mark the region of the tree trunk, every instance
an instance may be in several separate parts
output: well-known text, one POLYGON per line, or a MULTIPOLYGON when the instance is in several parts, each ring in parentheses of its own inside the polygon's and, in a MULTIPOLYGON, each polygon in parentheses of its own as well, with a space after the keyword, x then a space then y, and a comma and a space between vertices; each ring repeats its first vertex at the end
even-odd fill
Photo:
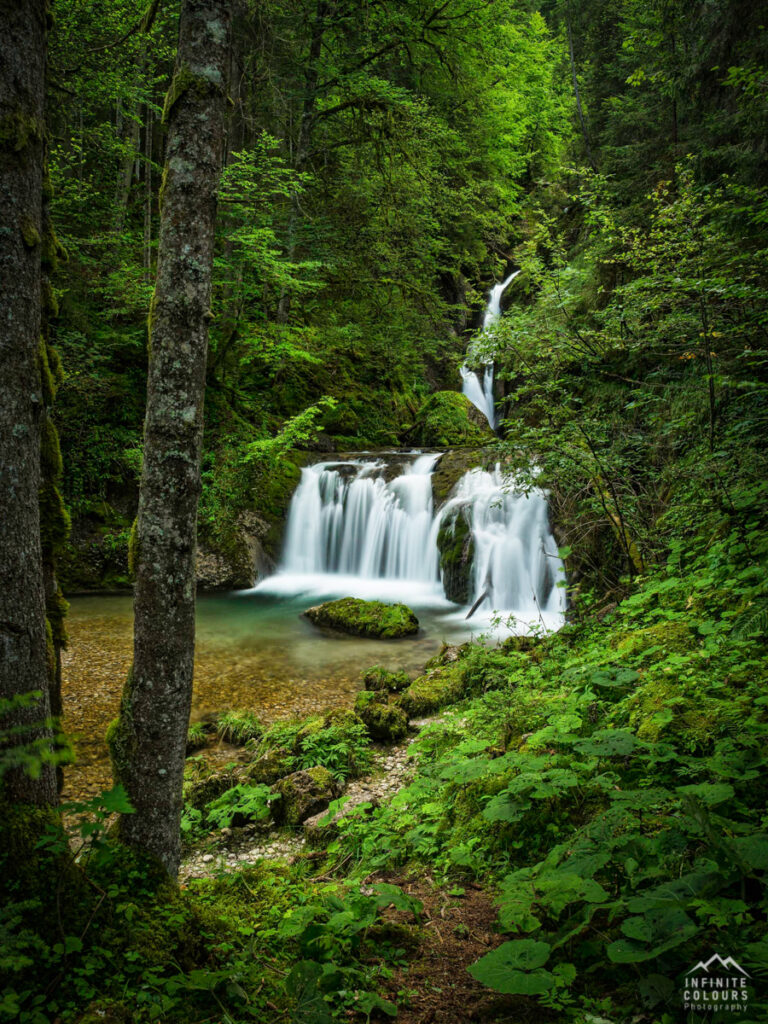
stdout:
MULTIPOLYGON (((317 0, 310 39, 301 116, 292 167, 299 173, 303 171, 311 146, 319 76, 319 64, 328 11, 327 0, 317 0)), ((298 227, 300 216, 298 194, 292 195, 289 221, 287 255, 288 259, 291 263, 295 257, 298 227)), ((290 293, 287 287, 283 287, 278 304, 277 319, 280 323, 287 322, 290 311, 290 293)))
POLYGON ((570 3, 566 9, 566 23, 572 81, 579 120, 587 158, 592 169, 596 171, 596 164, 592 153, 587 126, 583 111, 576 67, 573 41, 570 3))
MULTIPOLYGON (((32 706, 4 713, 0 729, 25 729, 6 741, 6 747, 49 736, 49 656, 46 631, 39 504, 41 427, 47 378, 47 358, 41 339, 41 262, 45 235, 43 221, 44 110, 47 22, 46 0, 0 0, 0 225, 0 282, 4 327, 0 337, 0 697, 5 700, 35 690, 42 694, 32 706)), ((48 763, 35 780, 18 768, 4 776, 4 789, 10 799, 40 804, 56 803, 56 782, 54 768, 48 763)))
POLYGON ((168 131, 155 292, 150 311, 150 350, 143 468, 133 558, 136 571, 134 643, 134 662, 124 690, 119 718, 108 731, 115 778, 124 784, 136 812, 121 819, 120 834, 127 843, 158 859, 172 877, 177 873, 180 856, 180 824, 184 759, 193 680, 196 526, 199 493, 204 391, 217 195, 223 154, 226 105, 226 74, 229 63, 230 0, 184 0, 181 9, 176 67, 163 112, 168 131))

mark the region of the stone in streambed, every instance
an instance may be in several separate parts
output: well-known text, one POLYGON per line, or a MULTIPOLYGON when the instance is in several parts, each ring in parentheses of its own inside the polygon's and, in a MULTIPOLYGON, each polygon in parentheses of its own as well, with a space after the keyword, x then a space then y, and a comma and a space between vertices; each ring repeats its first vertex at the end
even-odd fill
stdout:
POLYGON ((391 693, 397 693, 407 688, 411 683, 410 677, 404 670, 392 671, 386 669, 379 665, 375 665, 364 672, 363 677, 364 689, 368 691, 383 691, 391 693))
POLYGON ((404 604, 388 604, 378 601, 369 601, 353 598, 344 598, 309 608, 304 614, 314 625, 353 635, 381 639, 394 639, 412 635, 418 632, 419 622, 413 611, 404 604))
POLYGON ((385 691, 374 691, 364 690, 358 694, 354 710, 364 723, 369 734, 374 741, 392 743, 403 739, 408 733, 408 718, 405 712, 399 707, 388 703, 389 694, 385 691))
POLYGON ((331 801, 339 795, 340 788, 329 771, 320 765, 312 768, 295 772, 279 780, 271 789, 276 798, 271 802, 271 810, 275 820, 279 824, 295 826, 300 824, 310 817, 325 809, 331 801))

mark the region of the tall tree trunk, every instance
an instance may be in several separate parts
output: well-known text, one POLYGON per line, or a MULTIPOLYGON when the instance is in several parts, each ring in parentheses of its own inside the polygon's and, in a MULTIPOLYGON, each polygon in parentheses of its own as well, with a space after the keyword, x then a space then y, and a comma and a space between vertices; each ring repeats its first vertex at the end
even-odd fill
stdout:
MULTIPOLYGON (((299 173, 303 171, 311 148, 319 75, 319 64, 328 11, 328 0, 317 0, 315 15, 313 20, 306 66, 304 94, 295 151, 293 158, 293 167, 299 173)), ((300 214, 298 194, 292 195, 288 231, 288 260, 292 262, 295 255, 300 214)), ((279 322, 287 322, 290 310, 290 293, 287 287, 283 287, 279 300, 277 318, 279 322)))
POLYGON ((566 6, 566 23, 572 81, 579 120, 587 158, 592 169, 597 170, 591 147, 588 130, 583 110, 578 82, 578 78, 574 51, 570 3, 566 6))
POLYGON ((122 817, 119 830, 124 841, 158 859, 173 877, 179 866, 183 770, 193 677, 195 594, 196 519, 199 494, 204 392, 217 196, 224 142, 231 0, 183 0, 176 67, 163 112, 168 131, 155 292, 150 311, 150 350, 143 468, 133 558, 136 573, 134 643, 134 663, 125 686, 118 720, 110 728, 109 739, 115 777, 124 784, 136 813, 122 817))
MULTIPOLYGON (((32 706, 3 714, 0 729, 27 729, 5 743, 11 745, 36 736, 45 742, 51 731, 43 724, 50 714, 49 675, 39 509, 41 426, 47 377, 47 355, 41 337, 41 263, 45 234, 43 216, 44 109, 47 29, 47 0, 0 0, 0 225, 0 289, 2 293, 3 327, 0 337, 0 699, 39 690, 41 696, 32 706)), ((9 798, 38 804, 56 803, 56 776, 49 763, 35 779, 16 769, 5 776, 4 787, 9 798)))

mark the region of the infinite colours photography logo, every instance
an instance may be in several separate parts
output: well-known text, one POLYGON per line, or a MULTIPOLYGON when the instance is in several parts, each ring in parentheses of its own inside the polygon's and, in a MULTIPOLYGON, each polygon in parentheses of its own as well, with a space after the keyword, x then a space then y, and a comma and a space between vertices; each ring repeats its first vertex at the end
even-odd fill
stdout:
POLYGON ((700 961, 685 974, 682 994, 683 1004, 686 1009, 715 1013, 744 1013, 748 1007, 750 975, 730 956, 724 958, 716 953, 706 961, 700 961))

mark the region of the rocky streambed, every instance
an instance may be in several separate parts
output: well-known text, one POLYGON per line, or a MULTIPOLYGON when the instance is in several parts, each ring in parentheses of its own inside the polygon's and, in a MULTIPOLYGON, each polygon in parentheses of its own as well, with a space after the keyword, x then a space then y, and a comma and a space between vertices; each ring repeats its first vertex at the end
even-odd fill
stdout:
MULTIPOLYGON (((329 830, 322 824, 330 815, 325 808, 294 827, 268 828, 254 824, 239 828, 224 828, 210 835, 184 858, 180 871, 181 883, 237 869, 264 859, 292 861, 302 855, 311 855, 313 847, 327 835, 329 830)), ((411 747, 421 728, 436 719, 426 718, 410 723, 416 733, 394 747, 380 747, 374 751, 372 769, 363 777, 351 781, 344 792, 343 806, 331 817, 330 825, 363 804, 378 806, 389 800, 410 782, 415 770, 411 747)))

